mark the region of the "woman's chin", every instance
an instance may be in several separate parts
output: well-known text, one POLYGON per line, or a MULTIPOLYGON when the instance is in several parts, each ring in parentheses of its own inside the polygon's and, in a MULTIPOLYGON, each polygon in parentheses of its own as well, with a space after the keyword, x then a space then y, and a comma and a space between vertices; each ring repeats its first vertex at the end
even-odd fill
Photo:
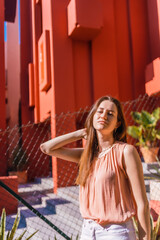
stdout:
POLYGON ((99 131, 104 131, 105 130, 105 126, 100 126, 99 128, 98 126, 96 130, 99 131))

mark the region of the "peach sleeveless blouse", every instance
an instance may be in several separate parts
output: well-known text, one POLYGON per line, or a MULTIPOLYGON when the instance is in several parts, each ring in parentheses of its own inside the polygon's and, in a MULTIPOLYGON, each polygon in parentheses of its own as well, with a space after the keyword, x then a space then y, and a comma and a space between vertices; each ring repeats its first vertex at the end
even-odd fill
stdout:
POLYGON ((80 192, 79 196, 80 204, 80 211, 83 218, 87 219, 91 219, 102 225, 113 223, 121 223, 126 221, 136 214, 136 206, 129 181, 129 180, 125 171, 122 163, 123 153, 126 143, 116 142, 111 148, 101 153, 95 161, 92 172, 88 178, 86 183, 84 187, 80 185, 80 192))

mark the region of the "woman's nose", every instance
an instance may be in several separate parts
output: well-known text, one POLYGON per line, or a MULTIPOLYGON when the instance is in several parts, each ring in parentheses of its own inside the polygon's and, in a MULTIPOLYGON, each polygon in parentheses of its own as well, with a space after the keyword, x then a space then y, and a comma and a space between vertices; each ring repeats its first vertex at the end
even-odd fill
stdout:
POLYGON ((101 115, 102 118, 107 119, 107 113, 103 112, 101 115))

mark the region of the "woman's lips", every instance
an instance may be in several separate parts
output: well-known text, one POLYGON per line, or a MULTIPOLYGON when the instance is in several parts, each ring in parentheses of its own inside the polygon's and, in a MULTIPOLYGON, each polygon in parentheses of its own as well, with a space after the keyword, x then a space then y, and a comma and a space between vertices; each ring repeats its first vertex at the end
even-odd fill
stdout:
POLYGON ((104 124, 108 124, 106 123, 108 122, 101 120, 99 121, 97 122, 99 123, 104 124))

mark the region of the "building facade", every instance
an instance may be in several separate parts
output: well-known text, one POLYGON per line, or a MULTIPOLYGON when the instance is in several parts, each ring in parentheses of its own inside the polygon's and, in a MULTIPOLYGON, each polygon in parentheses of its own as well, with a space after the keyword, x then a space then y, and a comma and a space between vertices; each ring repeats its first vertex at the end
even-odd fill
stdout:
MULTIPOLYGON (((17 69, 19 69, 19 90, 19 97, 22 123, 24 124, 30 121, 37 123, 51 117, 51 127, 52 137, 56 136, 57 127, 54 115, 69 111, 74 112, 87 106, 91 106, 96 99, 104 95, 111 95, 123 101, 131 100, 136 98, 141 94, 153 94, 160 91, 160 73, 159 75, 160 55, 160 0, 137 0, 133 1, 119 0, 114 1, 98 0, 30 0, 26 1, 20 0, 20 44, 17 40, 17 49, 19 49, 19 61, 17 61, 17 69)), ((11 48, 4 51, 4 37, 3 26, 5 18, 3 10, 0 13, 0 52, 1 56, 0 61, 0 72, 1 110, 0 128, 5 129, 6 125, 5 84, 6 80, 5 75, 5 57, 9 58, 11 52, 11 48)), ((8 86, 12 84, 12 90, 13 94, 17 89, 13 76, 17 76, 16 67, 10 64, 7 69, 11 75, 8 80, 8 86)), ((59 168, 57 159, 53 159, 53 173, 56 177, 59 168)), ((16 109, 12 102, 8 100, 9 109, 16 109)), ((5 0, 0 0, 1 9, 4 9, 5 0)), ((76 128, 76 118, 72 125, 74 131, 76 128)), ((8 29, 8 35, 12 31, 8 29)))

